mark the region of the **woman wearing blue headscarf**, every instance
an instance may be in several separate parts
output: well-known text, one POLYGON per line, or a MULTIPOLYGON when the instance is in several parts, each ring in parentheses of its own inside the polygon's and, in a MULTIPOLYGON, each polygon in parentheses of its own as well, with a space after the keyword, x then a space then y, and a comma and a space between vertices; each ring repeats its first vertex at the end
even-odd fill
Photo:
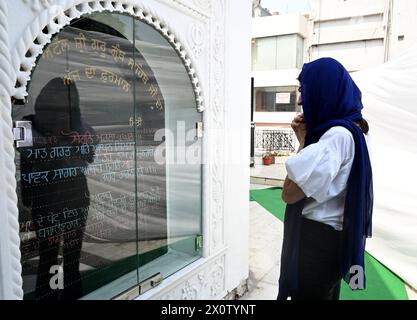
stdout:
POLYGON ((340 287, 342 277, 354 289, 364 289, 366 284, 364 258, 366 238, 371 236, 373 199, 372 178, 372 170, 365 137, 369 128, 361 113, 362 108, 361 93, 345 68, 336 60, 329 58, 323 58, 304 64, 299 79, 303 114, 295 116, 292 126, 300 143, 299 152, 286 162, 287 176, 284 183, 282 198, 287 203, 284 225, 284 236, 282 252, 278 299, 285 300, 289 297, 293 299, 339 299, 340 287))

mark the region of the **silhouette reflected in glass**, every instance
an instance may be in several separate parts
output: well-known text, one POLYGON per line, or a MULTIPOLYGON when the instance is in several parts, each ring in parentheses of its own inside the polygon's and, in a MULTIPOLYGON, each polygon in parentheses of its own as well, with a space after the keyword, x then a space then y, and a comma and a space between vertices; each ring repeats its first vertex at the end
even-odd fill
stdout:
POLYGON ((65 83, 62 78, 54 78, 42 89, 35 103, 35 114, 25 119, 32 121, 34 146, 30 148, 21 149, 21 175, 22 197, 23 204, 30 209, 38 243, 39 259, 36 282, 35 299, 76 299, 82 296, 82 287, 80 269, 80 260, 83 238, 90 204, 88 186, 86 177, 88 164, 94 161, 96 141, 93 128, 82 121, 80 109, 80 101, 78 91, 75 83, 65 83))

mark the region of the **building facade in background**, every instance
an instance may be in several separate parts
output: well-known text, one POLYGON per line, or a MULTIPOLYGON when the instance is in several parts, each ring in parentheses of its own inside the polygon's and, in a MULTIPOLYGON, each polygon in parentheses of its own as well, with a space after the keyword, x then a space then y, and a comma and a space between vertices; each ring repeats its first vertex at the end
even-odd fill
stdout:
POLYGON ((298 83, 296 79, 302 69, 302 64, 322 57, 332 57, 340 61, 350 73, 379 65, 397 56, 411 46, 417 43, 417 1, 405 0, 376 0, 372 1, 354 0, 310 0, 305 12, 295 13, 275 13, 269 16, 253 17, 252 22, 252 75, 254 79, 254 120, 257 130, 289 130, 292 118, 300 109, 296 104, 298 83))
POLYGON ((417 23, 415 18, 417 14, 417 2, 408 0, 379 0, 371 1, 349 0, 310 0, 311 7, 310 18, 310 34, 308 38, 308 52, 307 61, 315 60, 320 57, 331 56, 341 61, 350 72, 358 71, 367 68, 379 65, 397 56, 402 52, 417 42, 417 23))
POLYGON ((291 122, 294 112, 300 110, 296 103, 298 92, 298 83, 297 78, 300 72, 305 59, 305 43, 308 36, 308 21, 305 16, 298 14, 290 14, 286 15, 273 15, 265 17, 254 18, 252 22, 252 75, 254 79, 255 93, 254 91, 255 109, 254 120, 258 126, 267 127, 285 125, 291 122))

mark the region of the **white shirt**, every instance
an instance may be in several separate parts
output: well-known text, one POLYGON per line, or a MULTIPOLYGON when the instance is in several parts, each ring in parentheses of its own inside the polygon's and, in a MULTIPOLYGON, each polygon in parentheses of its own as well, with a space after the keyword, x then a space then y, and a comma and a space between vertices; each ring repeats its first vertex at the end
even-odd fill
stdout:
POLYGON ((339 126, 335 126, 326 131, 317 143, 311 144, 286 161, 286 168, 289 179, 293 181, 300 187, 307 197, 302 214, 306 218, 327 224, 340 231, 343 229, 343 223, 344 205, 346 194, 347 181, 351 170, 355 151, 355 146, 352 134, 346 128, 339 126))

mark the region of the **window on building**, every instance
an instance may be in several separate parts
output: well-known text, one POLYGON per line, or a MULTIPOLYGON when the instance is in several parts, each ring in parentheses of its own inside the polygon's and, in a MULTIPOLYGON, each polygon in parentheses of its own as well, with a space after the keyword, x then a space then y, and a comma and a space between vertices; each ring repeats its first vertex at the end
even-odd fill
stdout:
POLYGON ((298 35, 296 39, 297 43, 297 51, 296 64, 298 69, 301 69, 303 65, 304 61, 304 39, 301 37, 299 36, 298 35))
POLYGON ((159 273, 163 279, 201 257, 201 139, 195 135, 196 122, 202 121, 201 113, 197 112, 194 91, 186 69, 175 50, 163 36, 147 24, 125 15, 102 13, 78 19, 63 29, 44 50, 32 75, 26 104, 13 106, 13 120, 30 122, 33 132, 33 146, 16 148, 16 173, 21 243, 23 287, 26 299, 75 299, 82 298, 109 299, 159 273))
POLYGON ((303 63, 303 58, 304 42, 303 38, 295 34, 286 35, 253 39, 252 42, 252 70, 256 71, 284 69, 301 68, 303 63))
POLYGON ((262 88, 255 88, 255 100, 256 112, 299 112, 301 107, 296 104, 297 98, 296 87, 264 87, 262 88))

